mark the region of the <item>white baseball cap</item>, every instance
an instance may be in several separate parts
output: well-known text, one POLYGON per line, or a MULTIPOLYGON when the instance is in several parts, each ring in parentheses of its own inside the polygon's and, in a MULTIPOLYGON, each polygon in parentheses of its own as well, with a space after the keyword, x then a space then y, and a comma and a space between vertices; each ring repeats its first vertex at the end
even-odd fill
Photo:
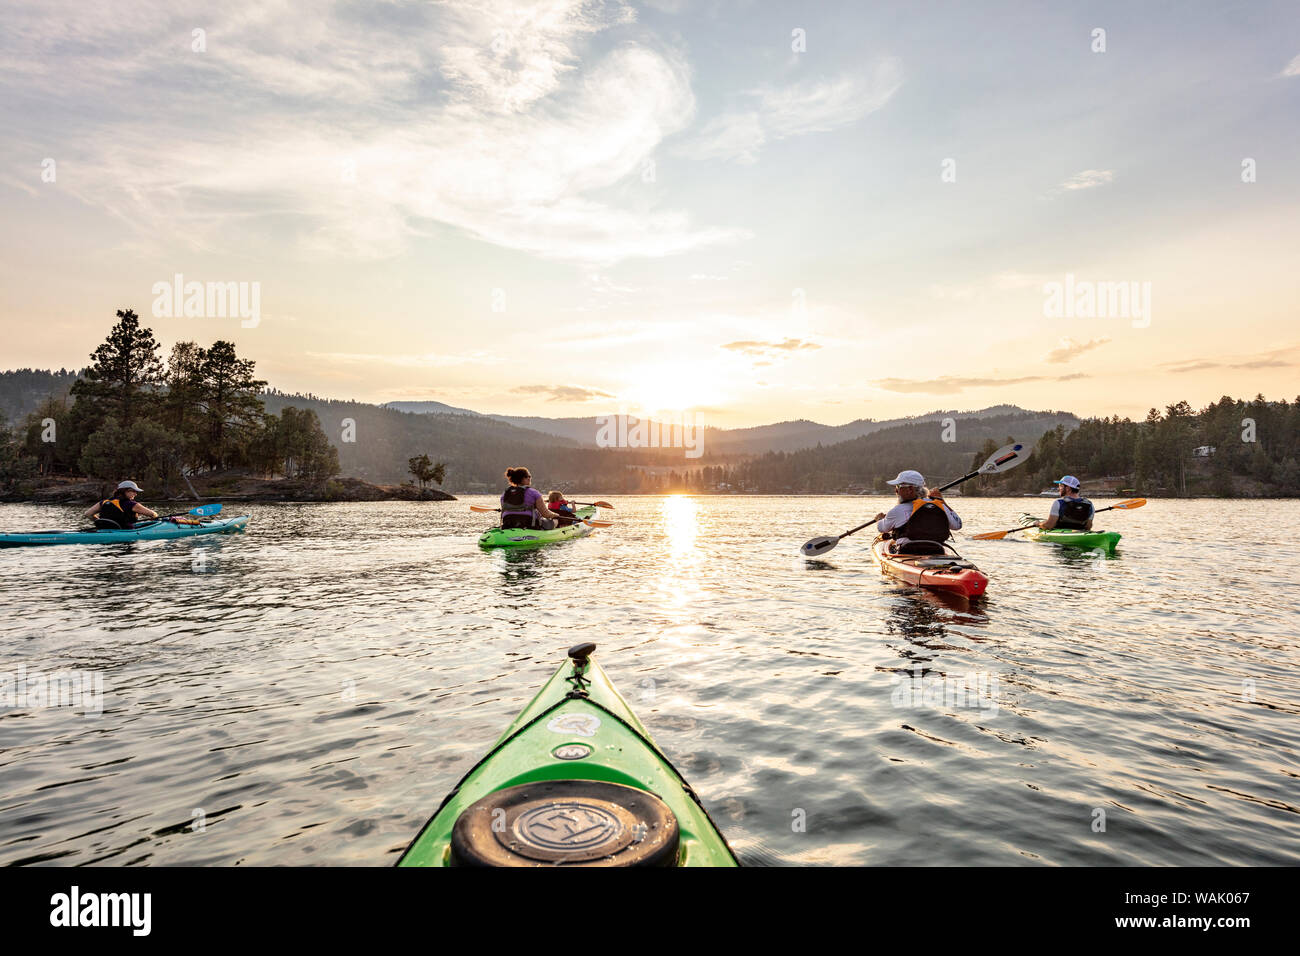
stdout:
POLYGON ((894 485, 905 484, 920 487, 924 487, 924 478, 918 471, 912 470, 906 470, 899 473, 898 478, 885 482, 890 485, 894 485))
POLYGON ((130 480, 126 480, 119 483, 116 490, 120 491, 123 490, 133 490, 138 492, 142 491, 135 482, 130 480))
POLYGON ((1057 485, 1064 485, 1076 490, 1080 488, 1080 482, 1076 477, 1069 475, 1065 475, 1057 481, 1057 485))

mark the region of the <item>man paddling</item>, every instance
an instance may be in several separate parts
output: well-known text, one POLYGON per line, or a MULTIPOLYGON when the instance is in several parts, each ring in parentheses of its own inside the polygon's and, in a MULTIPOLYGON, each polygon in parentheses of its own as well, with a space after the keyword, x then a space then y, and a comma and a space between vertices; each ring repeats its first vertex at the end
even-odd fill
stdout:
POLYGON ((136 497, 142 491, 134 481, 126 480, 119 483, 113 497, 92 505, 84 514, 89 517, 112 522, 122 529, 129 529, 133 527, 137 516, 153 519, 158 518, 158 514, 137 501, 136 497))
POLYGON ((951 537, 951 531, 962 528, 961 518, 945 503, 940 491, 930 492, 926 489, 924 478, 917 470, 904 470, 893 480, 886 483, 895 486, 899 503, 886 513, 876 515, 877 528, 884 536, 893 538, 895 542, 893 549, 896 553, 917 554, 944 553, 943 542, 951 537))
POLYGON ((1092 531, 1094 507, 1090 500, 1081 496, 1079 479, 1068 474, 1057 481, 1058 498, 1052 503, 1048 518, 1036 522, 1037 526, 1044 530, 1058 529, 1092 531))

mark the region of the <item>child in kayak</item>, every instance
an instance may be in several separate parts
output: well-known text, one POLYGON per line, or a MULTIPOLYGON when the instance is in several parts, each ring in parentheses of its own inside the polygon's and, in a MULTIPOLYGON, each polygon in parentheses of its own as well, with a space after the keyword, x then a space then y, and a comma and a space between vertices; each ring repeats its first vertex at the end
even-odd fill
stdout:
POLYGON ((1094 507, 1090 500, 1081 496, 1079 479, 1068 474, 1057 481, 1058 498, 1052 504, 1048 518, 1036 522, 1036 526, 1044 530, 1059 529, 1092 531, 1094 507))
POLYGON ((106 527, 111 523, 122 529, 131 529, 134 525, 137 516, 153 519, 158 518, 158 514, 137 501, 136 497, 142 491, 134 481, 126 480, 118 484, 114 496, 92 505, 84 514, 88 517, 95 518, 97 526, 106 527))
POLYGON ((962 528, 961 518, 946 504, 939 492, 931 492, 926 489, 923 476, 915 470, 905 470, 887 484, 895 486, 899 503, 885 513, 876 515, 877 527, 883 536, 894 539, 892 552, 910 554, 944 554, 943 542, 951 538, 951 531, 962 528))
POLYGON ((558 515, 558 527, 564 527, 576 523, 575 510, 572 504, 566 500, 561 492, 556 489, 547 494, 547 509, 558 515))
POLYGON ((536 528, 542 530, 553 530, 559 517, 548 509, 540 492, 531 487, 531 475, 527 467, 513 467, 506 470, 505 475, 510 485, 500 498, 502 528, 536 528))

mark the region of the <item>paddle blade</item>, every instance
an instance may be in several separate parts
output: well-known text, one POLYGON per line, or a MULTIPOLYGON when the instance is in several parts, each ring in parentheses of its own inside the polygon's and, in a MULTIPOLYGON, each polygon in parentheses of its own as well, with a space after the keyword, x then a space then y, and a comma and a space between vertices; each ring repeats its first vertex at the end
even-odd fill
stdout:
POLYGON ((601 501, 597 501, 593 503, 595 507, 604 509, 615 510, 613 505, 607 502, 601 501))
MULTIPOLYGON (((1029 529, 1036 526, 1035 524, 1029 524, 1024 526, 997 532, 984 533, 971 536, 971 540, 1000 540, 1004 538, 1009 534, 1029 529)), ((1029 516, 1025 516, 1031 520, 1036 520, 1029 516)))
POLYGON ((469 505, 469 510, 476 512, 483 512, 492 513, 500 510, 496 508, 483 507, 485 506, 469 505))
POLYGON ((1146 504, 1148 500, 1139 498, 1127 500, 1110 506, 1111 508, 1116 509, 1127 510, 1139 508, 1146 504))
POLYGON ((606 528, 614 526, 614 522, 601 520, 587 519, 584 523, 592 527, 599 528, 606 528))
POLYGON ((801 548, 801 553, 807 557, 817 557, 827 552, 835 547, 839 542, 839 537, 832 537, 824 536, 812 539, 805 543, 801 548))
POLYGON ((979 474, 990 474, 1001 473, 1017 466, 1027 459, 1031 453, 1023 443, 1012 443, 1000 449, 987 459, 985 463, 979 469, 979 474))
POLYGON ((213 503, 206 505, 200 506, 190 510, 187 514, 201 517, 212 516, 221 512, 223 505, 219 503, 213 503))

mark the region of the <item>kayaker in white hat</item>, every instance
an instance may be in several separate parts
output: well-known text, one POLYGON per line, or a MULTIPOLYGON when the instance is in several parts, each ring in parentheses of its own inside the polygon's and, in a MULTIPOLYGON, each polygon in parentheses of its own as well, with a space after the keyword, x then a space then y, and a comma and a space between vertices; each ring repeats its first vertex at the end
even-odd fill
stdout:
POLYGON ((117 487, 114 496, 92 505, 85 513, 86 516, 94 518, 98 521, 112 522, 122 529, 129 529, 133 527, 137 516, 156 519, 158 514, 137 501, 136 497, 142 491, 134 481, 124 479, 117 487))
POLYGON ((1075 476, 1065 475, 1056 482, 1059 497, 1053 502, 1048 517, 1037 522, 1037 527, 1046 530, 1057 529, 1092 530, 1094 507, 1090 500, 1080 495, 1080 482, 1075 476))
POLYGON ((931 492, 925 487, 925 479, 917 470, 904 470, 894 479, 886 483, 895 486, 899 504, 876 516, 877 527, 883 536, 895 539, 891 550, 896 553, 927 554, 944 552, 943 542, 951 537, 951 531, 962 528, 961 518, 946 504, 939 491, 931 492))

